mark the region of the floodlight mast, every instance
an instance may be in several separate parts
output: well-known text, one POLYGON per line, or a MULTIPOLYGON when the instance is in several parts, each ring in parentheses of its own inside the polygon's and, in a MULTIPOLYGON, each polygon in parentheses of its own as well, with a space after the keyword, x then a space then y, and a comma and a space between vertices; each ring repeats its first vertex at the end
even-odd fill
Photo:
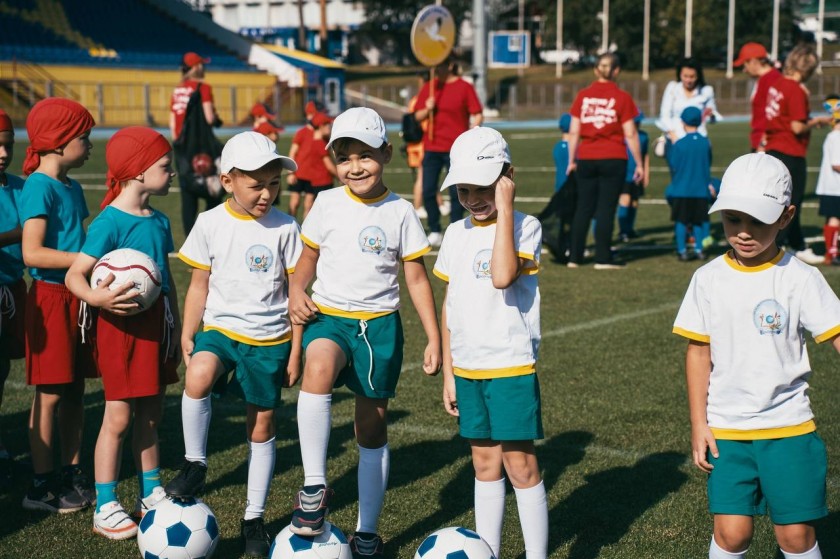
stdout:
POLYGON ((487 100, 487 86, 486 82, 487 70, 487 40, 486 17, 486 6, 484 0, 473 0, 472 17, 474 30, 473 37, 474 41, 473 46, 473 60, 472 60, 474 80, 474 87, 482 106, 486 106, 487 100))

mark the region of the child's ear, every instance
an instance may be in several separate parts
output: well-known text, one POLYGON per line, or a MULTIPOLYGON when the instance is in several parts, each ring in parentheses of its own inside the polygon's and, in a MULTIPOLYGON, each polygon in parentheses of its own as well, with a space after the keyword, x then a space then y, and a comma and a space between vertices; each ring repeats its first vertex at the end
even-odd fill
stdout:
POLYGON ((506 176, 512 180, 514 179, 514 167, 511 165, 505 175, 506 176))
POLYGON ((233 177, 228 173, 221 173, 220 176, 220 181, 224 189, 228 193, 233 193, 233 177))
POLYGON ((384 164, 386 164, 390 163, 392 157, 393 151, 393 145, 389 143, 388 143, 386 147, 382 148, 383 150, 383 154, 384 164))
POLYGON ((777 223, 779 224, 780 229, 784 229, 788 225, 790 224, 795 214, 797 209, 795 205, 790 205, 783 211, 777 223))

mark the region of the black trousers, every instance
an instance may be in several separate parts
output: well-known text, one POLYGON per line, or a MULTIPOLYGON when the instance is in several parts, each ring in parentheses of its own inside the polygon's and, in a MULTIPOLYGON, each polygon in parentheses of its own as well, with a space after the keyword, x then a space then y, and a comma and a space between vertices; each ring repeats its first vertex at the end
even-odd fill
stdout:
MULTIPOLYGON (((425 151, 422 166, 423 172, 422 183, 423 199, 424 207, 427 213, 427 221, 430 232, 440 233, 442 229, 440 221, 440 211, 437 205, 436 197, 439 189, 441 171, 445 168, 448 170, 450 163, 450 157, 448 152, 435 152, 425 151)), ((449 186, 451 210, 450 217, 450 224, 463 218, 464 209, 458 200, 456 186, 449 186)))
POLYGON ((627 161, 623 159, 605 159, 601 160, 577 160, 577 200, 571 235, 570 262, 578 263, 582 261, 590 224, 594 216, 596 221, 595 232, 595 263, 609 263, 612 259, 610 250, 614 225, 616 208, 625 180, 627 161))
POLYGON ((791 204, 796 206, 796 212, 790 224, 778 234, 777 241, 778 246, 788 245, 795 251, 804 250, 806 247, 801 227, 801 213, 807 179, 807 165, 805 157, 792 156, 776 151, 768 151, 767 153, 775 157, 784 163, 790 173, 792 182, 791 204))

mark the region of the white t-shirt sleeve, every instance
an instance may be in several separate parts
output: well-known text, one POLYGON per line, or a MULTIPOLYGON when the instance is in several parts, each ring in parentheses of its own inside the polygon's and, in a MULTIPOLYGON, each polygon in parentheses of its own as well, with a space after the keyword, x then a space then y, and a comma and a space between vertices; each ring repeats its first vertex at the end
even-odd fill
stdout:
POLYGON ((699 273, 695 273, 691 281, 677 315, 673 328, 673 333, 695 341, 710 343, 709 323, 710 303, 698 277, 699 273))
POLYGON ((417 214, 413 210, 406 213, 401 230, 401 238, 400 240, 401 252, 400 258, 404 261, 409 261, 422 256, 430 250, 430 244, 417 214))
POLYGON ((321 225, 323 221, 321 208, 323 204, 318 204, 321 200, 317 198, 314 203, 303 223, 301 229, 301 236, 302 242, 314 249, 319 250, 323 240, 324 233, 321 225))
POLYGON ((526 264, 525 269, 531 269, 538 268, 541 250, 542 238, 541 223, 535 218, 528 216, 523 220, 518 240, 517 253, 520 258, 534 262, 531 264, 526 264))
POLYGON ((204 270, 210 270, 211 266, 211 261, 207 236, 205 231, 206 227, 206 220, 203 215, 199 215, 194 225, 179 252, 179 258, 192 267, 204 270))
POLYGON ((442 280, 448 283, 449 281, 451 270, 449 261, 450 255, 450 249, 449 249, 453 235, 451 233, 455 228, 449 228, 444 232, 444 236, 438 251, 438 256, 433 268, 433 274, 442 280))
POLYGON ((840 166, 840 134, 830 134, 827 140, 828 144, 829 160, 832 167, 836 166, 840 166))
POLYGON ((280 249, 282 254, 285 269, 287 274, 293 273, 302 250, 303 246, 301 239, 300 229, 296 222, 293 222, 287 226, 287 235, 284 236, 283 245, 280 249))
POLYGON ((814 269, 807 283, 802 291, 802 302, 800 318, 803 327, 811 333, 818 342, 826 341, 840 333, 840 301, 823 276, 818 270, 814 269))

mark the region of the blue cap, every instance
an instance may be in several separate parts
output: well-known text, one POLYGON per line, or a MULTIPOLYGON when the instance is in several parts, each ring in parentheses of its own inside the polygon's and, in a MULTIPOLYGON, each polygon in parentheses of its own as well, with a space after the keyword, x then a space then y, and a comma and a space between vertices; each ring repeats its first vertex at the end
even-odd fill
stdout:
POLYGON ((559 120, 559 127, 563 133, 569 133, 571 122, 571 115, 568 113, 564 113, 559 120))
POLYGON ((691 106, 684 109, 681 114, 680 118, 686 125, 695 127, 700 125, 702 121, 702 113, 700 109, 693 106, 691 106))

